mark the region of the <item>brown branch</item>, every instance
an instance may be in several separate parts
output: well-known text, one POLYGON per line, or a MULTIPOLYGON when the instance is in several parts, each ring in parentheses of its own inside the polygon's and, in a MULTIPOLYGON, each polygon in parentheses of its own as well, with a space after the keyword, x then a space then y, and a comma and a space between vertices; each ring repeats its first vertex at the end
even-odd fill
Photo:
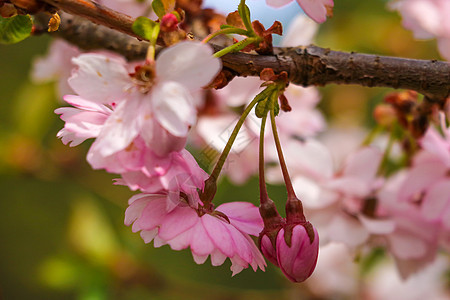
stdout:
MULTIPOLYGON (((408 89, 417 91, 433 101, 444 101, 450 95, 450 63, 436 60, 421 60, 334 51, 311 45, 306 47, 284 48, 275 48, 276 55, 257 55, 245 53, 231 53, 222 57, 224 67, 230 70, 237 76, 258 76, 264 68, 272 68, 276 73, 287 72, 292 83, 305 86, 315 85, 320 86, 333 83, 338 84, 354 84, 372 87, 388 87, 396 89, 408 89)), ((145 58, 146 44, 126 35, 136 36, 130 32, 133 19, 129 17, 107 9, 99 5, 79 0, 43 0, 70 13, 82 16, 89 15, 89 19, 110 27, 114 30, 93 24, 77 17, 62 15, 62 22, 59 30, 56 34, 86 50, 99 49, 108 49, 120 53, 131 60, 145 58), (98 16, 104 11, 109 11, 106 15, 98 16), (116 27, 117 22, 121 25, 116 27), (127 33, 121 33, 116 30, 127 33)), ((217 52, 221 47, 213 45, 217 52)))
POLYGON ((64 11, 70 14, 80 16, 100 25, 103 25, 139 39, 141 38, 135 34, 132 29, 132 26, 134 19, 126 14, 120 13, 100 4, 87 0, 40 0, 43 2, 55 7, 56 8, 64 11))
POLYGON ((396 89, 408 89, 417 91, 432 100, 441 101, 447 98, 450 94, 450 63, 442 61, 409 59, 393 57, 335 51, 311 45, 306 47, 278 48, 278 55, 268 56, 254 55, 243 53, 235 53, 226 55, 222 58, 224 66, 232 70, 240 76, 257 76, 265 68, 272 68, 277 73, 284 71, 288 72, 290 81, 295 84, 306 86, 323 86, 330 83, 341 84, 354 84, 371 87, 388 87, 396 89))

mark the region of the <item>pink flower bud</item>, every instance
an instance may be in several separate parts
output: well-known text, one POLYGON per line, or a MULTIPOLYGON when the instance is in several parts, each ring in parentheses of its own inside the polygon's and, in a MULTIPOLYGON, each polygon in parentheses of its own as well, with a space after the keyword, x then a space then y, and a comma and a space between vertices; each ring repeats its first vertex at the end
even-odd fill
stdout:
POLYGON ((290 237, 285 232, 288 228, 287 226, 279 231, 276 242, 276 252, 278 265, 287 278, 294 282, 303 282, 311 275, 315 268, 317 262, 319 247, 319 241, 318 234, 315 228, 313 228, 314 234, 313 240, 311 241, 306 229, 303 225, 299 224, 294 226, 290 237), (290 246, 287 244, 290 240, 290 246))
POLYGON ((177 18, 174 14, 170 13, 169 13, 165 15, 164 15, 161 20, 161 30, 165 32, 169 32, 174 31, 178 28, 178 24, 179 22, 177 18))
POLYGON ((273 264, 278 267, 277 257, 275 248, 274 248, 270 239, 265 233, 261 238, 260 243, 260 249, 266 259, 270 261, 273 264))

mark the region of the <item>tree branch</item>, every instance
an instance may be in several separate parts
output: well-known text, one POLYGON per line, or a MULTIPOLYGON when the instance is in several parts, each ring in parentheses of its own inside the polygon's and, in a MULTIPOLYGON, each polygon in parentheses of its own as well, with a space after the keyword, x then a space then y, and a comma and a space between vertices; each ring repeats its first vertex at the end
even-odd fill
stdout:
POLYGON ((132 29, 132 25, 135 19, 127 15, 113 10, 107 7, 89 0, 42 0, 41 2, 46 3, 70 14, 80 16, 100 25, 103 25, 139 39, 142 39, 134 33, 132 29))
MULTIPOLYGON (((414 90, 424 95, 431 100, 442 102, 450 95, 450 63, 436 60, 420 60, 334 51, 311 45, 306 47, 282 48, 275 48, 275 55, 257 55, 245 53, 231 53, 222 57, 223 66, 238 76, 258 76, 264 68, 272 68, 276 74, 286 70, 292 83, 305 86, 315 85, 320 86, 333 83, 338 84, 354 84, 371 87, 388 87, 396 89, 407 89, 414 90)), ((88 1, 76 0, 45 0, 43 1, 72 14, 84 17, 99 24, 105 25, 113 29, 96 25, 78 17, 62 14, 60 29, 55 34, 86 50, 101 49, 106 49, 120 53, 130 60, 141 59, 145 57, 147 43, 136 40, 131 28, 133 22, 132 18, 88 1)), ((43 27, 46 21, 39 17, 38 21, 43 27)), ((222 49, 219 45, 212 45, 215 51, 222 49)))

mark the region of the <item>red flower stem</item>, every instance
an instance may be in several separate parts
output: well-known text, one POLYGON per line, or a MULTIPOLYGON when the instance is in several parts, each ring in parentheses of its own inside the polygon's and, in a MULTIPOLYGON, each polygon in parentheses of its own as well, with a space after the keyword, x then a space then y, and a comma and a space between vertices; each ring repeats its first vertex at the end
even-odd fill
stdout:
POLYGON ((259 151, 259 179, 260 199, 260 203, 263 204, 268 202, 269 200, 267 189, 265 181, 264 162, 264 136, 265 128, 267 117, 267 112, 262 119, 261 124, 260 136, 259 151))
MULTIPOLYGON (((287 191, 288 200, 287 201, 293 200, 297 200, 292 184, 287 168, 283 154, 278 134, 275 120, 274 107, 275 103, 272 103, 271 110, 270 108, 270 113, 272 129, 273 134, 276 147, 279 160, 282 171, 283 176, 287 191)), ((274 96, 275 101, 277 100, 276 96, 275 98, 274 96)))

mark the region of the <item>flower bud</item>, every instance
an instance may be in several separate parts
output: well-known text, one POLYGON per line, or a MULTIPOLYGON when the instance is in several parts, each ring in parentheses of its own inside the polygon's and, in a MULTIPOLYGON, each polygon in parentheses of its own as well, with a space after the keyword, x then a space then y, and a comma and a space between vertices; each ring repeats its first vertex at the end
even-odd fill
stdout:
POLYGON ((397 115, 395 110, 391 105, 387 104, 380 104, 375 107, 373 114, 374 118, 377 122, 379 124, 385 126, 390 126, 394 124, 394 123, 397 119, 397 115))
POLYGON ((317 262, 319 247, 319 241, 318 234, 315 228, 313 228, 314 236, 313 240, 309 237, 306 227, 303 225, 313 226, 308 222, 305 224, 298 224, 293 227, 289 238, 289 225, 279 231, 276 242, 276 253, 278 265, 287 278, 294 282, 303 282, 311 275, 315 268, 317 262), (290 244, 286 241, 290 241, 290 244))
POLYGON ((161 30, 165 32, 170 32, 174 31, 178 29, 178 25, 179 21, 175 15, 171 13, 167 13, 169 14, 164 15, 161 20, 161 30))

